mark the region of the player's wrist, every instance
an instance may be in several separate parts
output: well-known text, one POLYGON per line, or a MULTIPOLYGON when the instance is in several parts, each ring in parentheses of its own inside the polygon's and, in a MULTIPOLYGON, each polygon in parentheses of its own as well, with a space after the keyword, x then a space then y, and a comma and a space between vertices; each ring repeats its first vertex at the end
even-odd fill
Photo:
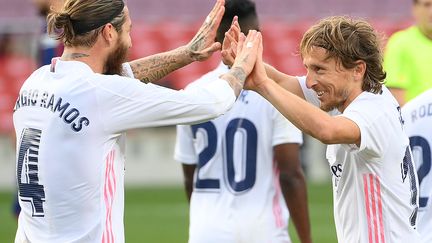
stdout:
POLYGON ((224 74, 220 76, 220 78, 226 80, 234 91, 237 97, 243 88, 244 83, 246 79, 246 75, 243 69, 243 68, 236 66, 238 67, 232 67, 229 72, 224 74))

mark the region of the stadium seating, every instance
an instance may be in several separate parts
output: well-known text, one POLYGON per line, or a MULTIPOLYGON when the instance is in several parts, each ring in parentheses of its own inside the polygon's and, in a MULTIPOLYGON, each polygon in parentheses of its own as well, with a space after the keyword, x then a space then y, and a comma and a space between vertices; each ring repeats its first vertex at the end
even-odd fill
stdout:
MULTIPOLYGON (((276 18, 266 18, 261 23, 264 42, 264 60, 284 72, 293 75, 305 75, 305 70, 299 55, 299 44, 303 34, 316 18, 304 18, 295 20, 290 20, 274 17, 276 18)), ((130 54, 130 59, 134 59, 169 50, 186 44, 191 40, 201 24, 198 20, 191 21, 183 19, 167 18, 163 19, 134 21, 131 35, 133 44, 130 54)), ((18 56, 11 56, 6 62, 3 57, 0 66, 0 133, 10 132, 12 128, 12 109, 18 93, 19 88, 25 79, 36 66, 28 57, 18 56)), ((209 60, 199 63, 195 63, 174 72, 160 81, 161 85, 177 89, 182 89, 189 83, 217 66, 220 61, 220 54, 216 53, 209 60)), ((394 32, 408 26, 412 23, 408 18, 396 20, 381 18, 373 18, 369 20, 377 30, 388 36, 394 32)))
POLYGON ((12 117, 14 105, 16 100, 18 96, 19 90, 21 86, 24 81, 31 73, 35 68, 35 63, 30 57, 11 55, 7 56, 0 57, 0 134, 5 134, 10 133, 13 129, 12 117))

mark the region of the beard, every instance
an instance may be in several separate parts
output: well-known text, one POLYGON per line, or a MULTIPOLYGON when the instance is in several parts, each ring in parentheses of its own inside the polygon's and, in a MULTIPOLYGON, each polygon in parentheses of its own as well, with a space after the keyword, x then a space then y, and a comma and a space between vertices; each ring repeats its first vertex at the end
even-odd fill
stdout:
POLYGON ((104 74, 111 75, 121 75, 123 74, 123 70, 122 65, 127 60, 128 48, 124 43, 119 40, 119 41, 116 48, 113 52, 109 54, 104 66, 104 70, 105 70, 104 74))
POLYGON ((341 109, 344 105, 347 99, 348 99, 348 95, 349 93, 347 89, 342 89, 337 92, 334 99, 331 101, 325 103, 321 102, 320 105, 320 109, 326 112, 329 112, 333 110, 338 109, 340 112, 341 110, 341 109))

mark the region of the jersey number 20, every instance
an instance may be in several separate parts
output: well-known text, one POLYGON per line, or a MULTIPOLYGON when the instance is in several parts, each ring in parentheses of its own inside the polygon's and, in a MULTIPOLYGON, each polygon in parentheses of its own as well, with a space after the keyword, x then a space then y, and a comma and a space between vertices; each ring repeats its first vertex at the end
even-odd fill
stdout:
MULTIPOLYGON (((225 175, 229 186, 236 193, 240 193, 249 190, 255 184, 256 176, 257 154, 257 130, 254 124, 250 120, 237 118, 230 121, 225 132, 225 141, 223 150, 225 151, 223 159, 225 175), (235 181, 234 152, 234 144, 235 136, 238 131, 244 134, 246 138, 245 165, 245 177, 240 181, 235 181)), ((220 189, 220 179, 202 178, 199 177, 199 172, 211 159, 215 155, 217 148, 217 130, 215 126, 212 122, 207 122, 192 126, 192 131, 195 138, 199 129, 203 129, 207 135, 207 145, 199 155, 199 159, 197 167, 195 187, 197 189, 220 189)))

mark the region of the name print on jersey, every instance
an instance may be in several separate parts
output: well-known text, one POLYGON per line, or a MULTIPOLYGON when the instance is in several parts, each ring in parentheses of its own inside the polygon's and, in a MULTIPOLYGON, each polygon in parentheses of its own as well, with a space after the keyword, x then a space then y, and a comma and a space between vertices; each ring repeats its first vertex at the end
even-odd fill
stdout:
POLYGON ((423 105, 412 111, 411 114, 410 119, 411 117, 411 122, 414 123, 418 120, 422 118, 428 117, 432 116, 432 103, 428 103, 428 104, 423 105))
POLYGON ((69 102, 63 101, 63 97, 57 97, 53 94, 49 94, 47 91, 41 92, 38 90, 30 90, 22 90, 18 97, 14 108, 14 112, 19 109, 23 107, 33 106, 34 107, 38 106, 49 110, 54 113, 58 113, 60 118, 67 124, 70 125, 71 129, 76 132, 80 132, 84 126, 90 126, 90 120, 86 117, 80 115, 80 111, 72 106, 69 102))

